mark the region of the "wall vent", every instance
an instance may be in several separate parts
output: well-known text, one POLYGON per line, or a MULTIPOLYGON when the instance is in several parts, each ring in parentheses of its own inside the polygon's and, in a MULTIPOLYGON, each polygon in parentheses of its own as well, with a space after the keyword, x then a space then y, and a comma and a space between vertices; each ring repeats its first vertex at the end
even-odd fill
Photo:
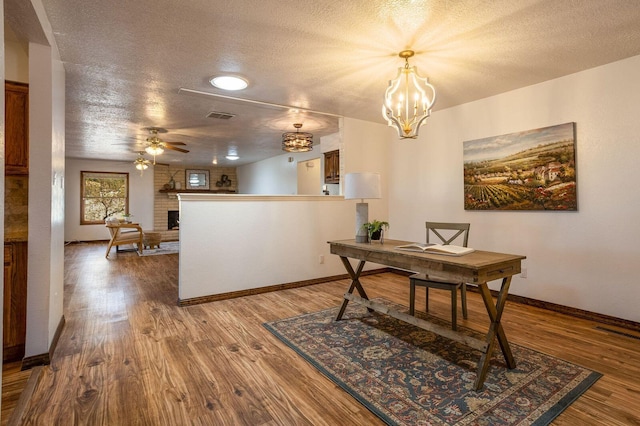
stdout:
POLYGON ((227 120, 232 118, 235 117, 235 114, 227 113, 223 112, 211 111, 205 116, 208 118, 222 119, 227 120))

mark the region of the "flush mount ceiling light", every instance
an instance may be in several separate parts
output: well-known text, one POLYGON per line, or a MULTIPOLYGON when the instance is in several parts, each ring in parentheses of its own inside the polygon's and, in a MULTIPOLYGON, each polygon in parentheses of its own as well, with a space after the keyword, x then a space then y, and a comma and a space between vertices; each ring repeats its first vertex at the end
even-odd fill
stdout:
POLYGON ((227 75, 222 75, 220 76, 216 76, 210 79, 210 82, 214 87, 225 90, 232 91, 242 90, 249 86, 247 80, 237 76, 227 75))
POLYGON ((282 138, 282 149, 287 152, 305 152, 312 151, 313 137, 312 133, 302 132, 298 132, 302 125, 301 123, 296 123, 293 125, 297 130, 294 132, 287 132, 283 133, 282 138))
POLYGON ((239 159, 239 156, 236 154, 231 153, 225 157, 227 159, 233 161, 235 161, 239 159))
POLYGON ((389 84, 384 96, 384 101, 382 109, 383 116, 387 121, 388 125, 397 128, 399 137, 403 139, 409 138, 413 139, 417 138, 419 129, 430 115, 432 106, 435 102, 436 96, 435 88, 428 82, 428 78, 420 77, 417 72, 417 68, 409 66, 408 58, 414 56, 414 50, 405 50, 399 53, 399 57, 405 59, 405 66, 398 69, 398 73, 395 79, 389 81, 389 84))

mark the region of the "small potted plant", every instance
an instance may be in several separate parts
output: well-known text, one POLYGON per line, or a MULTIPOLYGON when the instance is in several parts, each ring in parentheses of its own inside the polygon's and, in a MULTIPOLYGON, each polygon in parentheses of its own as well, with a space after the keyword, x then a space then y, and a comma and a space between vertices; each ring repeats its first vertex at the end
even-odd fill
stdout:
POLYGON ((129 213, 125 213, 122 215, 123 219, 122 221, 125 223, 132 223, 132 219, 133 215, 129 213))
POLYGON ((374 220, 363 224, 363 228, 367 231, 369 238, 369 242, 375 241, 379 240, 382 245, 384 241, 384 230, 389 228, 389 223, 385 221, 374 220))

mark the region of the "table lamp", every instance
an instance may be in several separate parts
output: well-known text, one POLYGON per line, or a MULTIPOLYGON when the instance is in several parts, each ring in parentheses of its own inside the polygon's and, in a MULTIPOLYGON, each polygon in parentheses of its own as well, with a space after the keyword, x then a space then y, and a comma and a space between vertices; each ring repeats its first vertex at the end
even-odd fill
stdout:
POLYGON ((368 235, 367 230, 363 228, 363 225, 368 222, 368 204, 364 202, 364 199, 377 199, 381 198, 381 194, 380 173, 363 172, 361 173, 350 173, 345 175, 345 184, 344 199, 360 199, 361 201, 356 204, 356 233, 355 240, 359 243, 364 243, 368 242, 368 235))

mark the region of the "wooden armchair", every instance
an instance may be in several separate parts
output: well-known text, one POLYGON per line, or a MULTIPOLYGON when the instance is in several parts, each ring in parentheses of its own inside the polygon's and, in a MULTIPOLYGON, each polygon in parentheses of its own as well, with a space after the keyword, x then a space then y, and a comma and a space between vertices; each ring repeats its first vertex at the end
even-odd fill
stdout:
POLYGON ((142 254, 143 246, 143 232, 141 227, 137 224, 122 223, 117 219, 106 219, 105 224, 110 233, 111 237, 110 241, 108 245, 105 258, 109 258, 109 254, 112 247, 116 245, 116 250, 119 245, 130 244, 137 244, 137 250, 142 254))

